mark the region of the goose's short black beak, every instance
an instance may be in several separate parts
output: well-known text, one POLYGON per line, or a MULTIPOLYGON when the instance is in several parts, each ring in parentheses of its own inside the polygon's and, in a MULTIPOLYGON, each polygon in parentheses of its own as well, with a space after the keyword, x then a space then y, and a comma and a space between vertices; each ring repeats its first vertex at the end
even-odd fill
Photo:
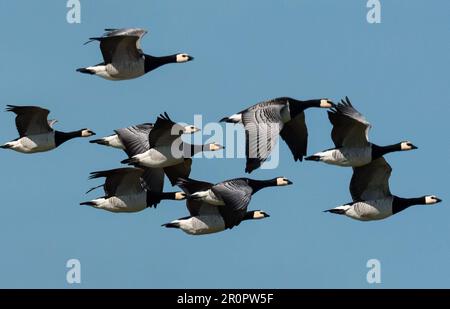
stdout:
POLYGON ((287 184, 290 185, 294 184, 293 183, 292 181, 288 180, 287 179, 287 184))
POLYGON ((411 149, 418 149, 418 147, 414 145, 411 145, 411 149))
POLYGON ((436 199, 436 203, 438 203, 442 202, 442 199, 438 198, 434 198, 436 199))
POLYGON ((194 57, 192 56, 188 56, 188 61, 190 61, 194 60, 194 57))
POLYGON ((270 217, 270 215, 266 213, 265 212, 264 217, 270 217))

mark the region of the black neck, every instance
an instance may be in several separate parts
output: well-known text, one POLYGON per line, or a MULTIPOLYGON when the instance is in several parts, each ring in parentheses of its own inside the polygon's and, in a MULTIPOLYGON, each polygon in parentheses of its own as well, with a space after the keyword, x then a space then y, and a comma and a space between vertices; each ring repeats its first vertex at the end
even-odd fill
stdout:
POLYGON ((183 154, 184 158, 189 158, 193 156, 198 153, 209 150, 209 145, 195 145, 187 143, 183 143, 183 154))
POLYGON ((176 200, 176 193, 178 192, 152 192, 148 189, 146 199, 148 207, 150 207, 155 206, 161 202, 161 200, 176 200))
POLYGON ((395 196, 393 198, 392 210, 393 214, 395 214, 405 209, 415 205, 422 205, 426 204, 425 197, 411 198, 402 198, 395 196))
POLYGON ((399 151, 401 151, 401 143, 399 143, 395 144, 386 146, 380 146, 373 144, 372 145, 372 160, 379 158, 383 156, 388 153, 399 151))
POLYGON ((262 189, 268 187, 277 186, 277 180, 275 177, 274 179, 268 180, 259 180, 247 179, 247 184, 252 188, 253 192, 253 194, 262 189))
POLYGON ((316 107, 320 107, 320 104, 321 100, 311 100, 303 101, 292 99, 288 99, 289 101, 289 108, 291 116, 291 118, 293 118, 304 111, 305 110, 309 108, 316 107))
POLYGON ((82 130, 78 130, 78 131, 69 132, 65 132, 55 131, 55 143, 56 147, 57 147, 67 141, 74 138, 81 137, 82 135, 82 130))
POLYGON ((243 218, 242 221, 249 220, 250 220, 254 219, 254 215, 255 211, 250 211, 246 212, 246 213, 243 218))
POLYGON ((176 61, 176 54, 174 55, 165 56, 161 57, 157 57, 149 55, 144 55, 145 59, 144 69, 146 73, 155 69, 163 65, 170 63, 175 63, 176 61))

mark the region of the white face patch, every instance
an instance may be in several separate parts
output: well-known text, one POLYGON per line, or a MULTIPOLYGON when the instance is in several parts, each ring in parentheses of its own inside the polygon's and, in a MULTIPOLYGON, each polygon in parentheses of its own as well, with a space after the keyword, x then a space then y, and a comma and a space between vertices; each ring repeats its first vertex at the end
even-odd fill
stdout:
POLYGON ((192 125, 189 125, 184 127, 184 132, 182 133, 191 134, 192 134, 196 132, 200 131, 200 129, 192 125))
POLYGON ((210 144, 209 146, 209 150, 212 151, 217 151, 223 148, 221 145, 215 144, 210 144))
POLYGON ((81 136, 84 137, 89 137, 93 135, 95 135, 95 133, 88 129, 83 129, 85 130, 82 130, 81 136))
POLYGON ((409 141, 404 141, 406 142, 402 142, 401 145, 401 150, 403 151, 411 150, 415 149, 411 146, 414 145, 409 141))
POLYGON ((327 99, 324 99, 320 100, 320 107, 323 108, 331 108, 333 106, 329 100, 327 99))
POLYGON ((283 177, 278 177, 277 180, 277 186, 283 186, 288 185, 290 184, 289 180, 283 177))
POLYGON ((175 200, 183 200, 187 197, 186 196, 184 192, 176 192, 175 195, 175 200))
POLYGON ((440 203, 440 198, 439 200, 436 196, 432 195, 430 196, 426 196, 425 199, 425 204, 429 205, 438 203, 439 201, 440 203))
POLYGON ((191 60, 192 60, 192 56, 191 58, 188 54, 184 54, 185 53, 181 54, 177 54, 176 57, 176 62, 179 63, 187 62, 191 60))
POLYGON ((253 219, 262 219, 266 217, 264 212, 260 211, 255 211, 253 215, 253 219))

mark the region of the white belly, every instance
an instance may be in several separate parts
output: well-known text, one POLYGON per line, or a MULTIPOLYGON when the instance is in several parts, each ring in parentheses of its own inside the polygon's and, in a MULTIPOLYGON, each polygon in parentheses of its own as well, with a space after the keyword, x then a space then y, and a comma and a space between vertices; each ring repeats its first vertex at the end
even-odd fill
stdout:
POLYGON ((389 196, 388 198, 376 200, 360 202, 353 204, 351 209, 349 209, 346 213, 347 216, 361 221, 380 220, 388 217, 392 215, 392 206, 393 198, 389 196))
POLYGON ((180 220, 180 228, 186 233, 192 235, 198 235, 209 234, 219 232, 225 230, 225 224, 221 216, 217 215, 199 215, 201 216, 192 217, 188 219, 184 220, 180 220))
POLYGON ((165 146, 161 147, 153 148, 141 154, 136 155, 132 158, 137 158, 140 164, 146 167, 158 168, 162 168, 175 165, 183 162, 183 157, 181 156, 174 157, 170 146, 165 146))
POLYGON ((19 152, 26 153, 31 153, 44 152, 56 148, 54 135, 55 135, 54 131, 48 133, 26 136, 19 139, 15 141, 9 142, 8 144, 12 145, 11 149, 19 152))
POLYGON ((357 148, 343 148, 329 150, 318 154, 321 158, 321 162, 322 161, 329 164, 347 167, 357 167, 365 165, 371 162, 372 158, 371 147, 357 148))
POLYGON ((107 210, 113 212, 136 212, 144 210, 147 206, 146 201, 146 192, 140 192, 142 193, 131 195, 119 196, 115 196, 105 199, 101 199, 102 201, 95 207, 107 210))

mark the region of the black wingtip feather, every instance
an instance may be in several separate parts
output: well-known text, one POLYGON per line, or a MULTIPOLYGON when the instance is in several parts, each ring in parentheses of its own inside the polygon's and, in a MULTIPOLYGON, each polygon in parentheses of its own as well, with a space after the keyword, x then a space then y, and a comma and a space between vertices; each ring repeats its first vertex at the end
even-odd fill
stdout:
POLYGON ((6 107, 5 111, 8 112, 14 112, 14 111, 17 107, 18 106, 10 105, 6 105, 6 107))
POLYGON ((97 172, 91 172, 89 178, 87 179, 92 179, 101 178, 103 173, 104 172, 99 171, 97 172))

